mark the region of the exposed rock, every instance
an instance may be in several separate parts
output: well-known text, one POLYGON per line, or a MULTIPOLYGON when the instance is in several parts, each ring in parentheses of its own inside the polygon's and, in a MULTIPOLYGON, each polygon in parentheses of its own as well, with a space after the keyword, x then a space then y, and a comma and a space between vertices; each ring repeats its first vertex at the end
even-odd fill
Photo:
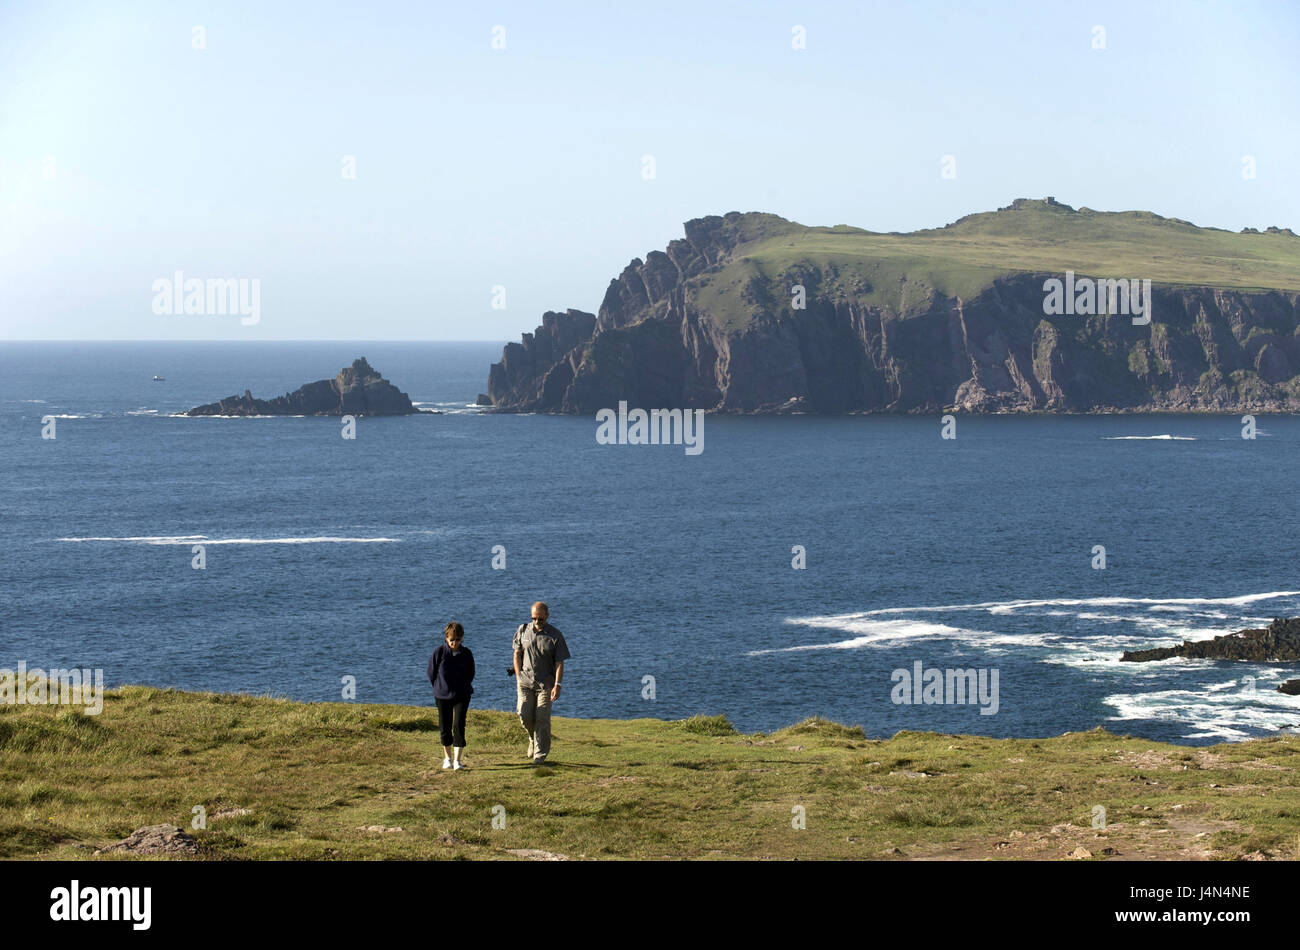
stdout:
POLYGON ((1248 660, 1254 662, 1291 662, 1300 660, 1300 618, 1278 619, 1264 629, 1248 629, 1202 641, 1186 641, 1180 646, 1123 652, 1121 661, 1142 662, 1160 660, 1176 657, 1208 659, 1248 660))
POLYGON ((465 841, 449 833, 439 835, 438 842, 441 844, 449 846, 457 846, 464 845, 465 841))
POLYGON ((1277 687, 1277 691, 1290 695, 1300 695, 1300 679, 1294 679, 1286 681, 1277 687))
MULTIPOLYGON (((504 411, 590 413, 625 400, 632 406, 752 413, 957 412, 1300 411, 1300 274, 1293 289, 1263 291, 1154 282, 1151 324, 1135 327, 1126 316, 1045 316, 1043 274, 1019 272, 991 278, 969 298, 935 290, 918 273, 877 277, 879 261, 797 251, 799 240, 814 230, 769 214, 734 212, 685 222, 685 237, 633 261, 610 284, 596 315, 576 310, 544 313, 542 326, 506 347, 479 402, 504 411), (777 263, 748 251, 787 238, 795 249, 777 263), (793 310, 789 289, 797 283, 806 289, 806 307, 793 310)), ((996 215, 1097 220, 1100 214, 1049 199, 1018 199, 996 215)), ((1198 231, 1187 222, 1127 211, 1128 218, 1149 223, 1156 240, 1162 228, 1198 231)), ((972 214, 947 228, 989 227, 972 214)), ((821 228, 817 240, 856 229, 821 228)), ((1270 229, 1271 240, 1290 240, 1281 229, 1270 229)))
POLYGON ((376 833, 399 833, 404 830, 400 827, 388 827, 381 825, 371 825, 369 826, 362 826, 357 830, 376 833))
POLYGON ((524 333, 521 343, 509 343, 505 346, 501 361, 490 368, 488 402, 494 405, 504 403, 523 409, 538 405, 550 405, 562 399, 564 391, 572 382, 577 363, 573 359, 575 349, 591 337, 596 323, 595 315, 571 309, 563 313, 548 312, 543 315, 543 324, 532 334, 524 333))
POLYGON ((138 829, 124 839, 94 852, 100 854, 125 852, 138 855, 161 854, 196 854, 199 850, 197 841, 189 834, 177 826, 162 824, 138 829))
POLYGON ((269 400, 255 399, 247 389, 243 396, 230 396, 215 403, 194 407, 187 412, 188 416, 265 416, 280 415, 303 416, 359 416, 404 415, 437 411, 417 409, 407 396, 386 380, 361 357, 345 368, 332 380, 321 380, 307 384, 294 392, 269 400))
POLYGON ((1078 847, 1072 851, 1067 856, 1068 859, 1089 859, 1093 857, 1092 852, 1087 849, 1082 847, 1078 847))

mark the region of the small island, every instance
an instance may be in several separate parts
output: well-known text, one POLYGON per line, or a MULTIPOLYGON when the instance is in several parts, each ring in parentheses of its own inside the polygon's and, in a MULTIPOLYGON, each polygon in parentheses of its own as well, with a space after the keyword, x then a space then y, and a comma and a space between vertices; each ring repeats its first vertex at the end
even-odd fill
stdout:
POLYGON ((422 410, 414 406, 408 396, 386 380, 362 357, 340 371, 335 378, 308 383, 295 391, 269 400, 255 399, 247 389, 242 396, 233 395, 214 403, 194 407, 186 412, 187 416, 385 416, 419 414, 439 414, 437 410, 422 410))

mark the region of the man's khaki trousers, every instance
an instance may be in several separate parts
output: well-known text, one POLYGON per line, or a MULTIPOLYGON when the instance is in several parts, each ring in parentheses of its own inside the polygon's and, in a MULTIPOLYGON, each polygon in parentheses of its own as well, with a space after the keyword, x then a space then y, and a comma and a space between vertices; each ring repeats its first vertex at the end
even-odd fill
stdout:
POLYGON ((517 690, 517 711, 522 725, 529 735, 529 757, 545 756, 549 753, 551 741, 551 705, 550 688, 539 684, 528 686, 519 684, 517 690))

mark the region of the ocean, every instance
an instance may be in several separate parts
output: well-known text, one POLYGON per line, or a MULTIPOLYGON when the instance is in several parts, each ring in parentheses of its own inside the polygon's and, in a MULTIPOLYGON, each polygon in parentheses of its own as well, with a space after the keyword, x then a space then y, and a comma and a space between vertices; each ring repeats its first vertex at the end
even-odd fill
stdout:
POLYGON ((742 731, 773 730, 814 715, 861 726, 873 738, 906 729, 1029 738, 1095 728, 1190 745, 1241 739, 1300 725, 1300 699, 1275 692, 1294 666, 1203 662, 1118 663, 1122 650, 1201 639, 1300 613, 1293 489, 1300 466, 1300 418, 1260 415, 1256 440, 1242 439, 1239 416, 960 416, 954 440, 943 439, 938 417, 706 417, 698 456, 677 445, 598 445, 594 418, 486 414, 472 407, 501 343, 5 343, 0 346, 0 583, 0 666, 102 668, 108 685, 141 684, 335 701, 354 677, 357 701, 433 706, 424 666, 447 621, 461 621, 478 666, 473 706, 513 709, 510 639, 534 600, 546 600, 572 651, 557 715, 623 718, 725 714, 742 731), (337 418, 178 418, 186 408, 247 390, 266 399, 333 375, 359 355, 434 415, 359 419, 354 440, 343 439, 337 418), (996 703, 926 703, 899 683, 919 668, 996 674, 996 703))

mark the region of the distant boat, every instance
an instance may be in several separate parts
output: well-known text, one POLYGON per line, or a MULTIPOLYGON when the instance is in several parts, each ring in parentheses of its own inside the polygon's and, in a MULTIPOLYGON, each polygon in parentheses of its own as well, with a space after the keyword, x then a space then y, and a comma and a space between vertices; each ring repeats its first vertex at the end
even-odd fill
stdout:
POLYGON ((152 377, 153 381, 165 381, 165 377, 155 375, 152 377))

